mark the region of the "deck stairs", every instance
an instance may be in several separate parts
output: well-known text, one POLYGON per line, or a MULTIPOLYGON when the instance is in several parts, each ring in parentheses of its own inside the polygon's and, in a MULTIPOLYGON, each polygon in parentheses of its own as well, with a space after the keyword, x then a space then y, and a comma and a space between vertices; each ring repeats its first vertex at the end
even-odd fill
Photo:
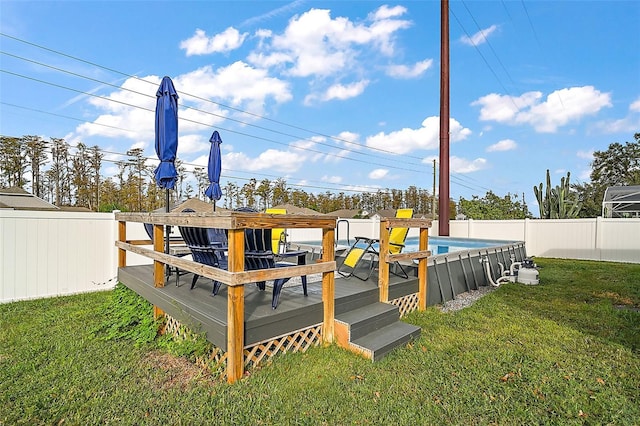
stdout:
POLYGON ((377 302, 378 292, 376 288, 369 297, 352 302, 349 309, 340 313, 340 307, 336 306, 335 331, 335 336, 338 344, 375 362, 381 359, 394 349, 407 343, 419 337, 421 328, 401 321, 398 306, 390 304, 377 302), (355 302, 361 306, 354 306, 355 302))

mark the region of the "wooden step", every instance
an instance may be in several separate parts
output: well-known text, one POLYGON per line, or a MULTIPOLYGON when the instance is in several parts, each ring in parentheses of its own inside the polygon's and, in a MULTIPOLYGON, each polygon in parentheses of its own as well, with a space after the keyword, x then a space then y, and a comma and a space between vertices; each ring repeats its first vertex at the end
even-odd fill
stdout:
POLYGON ((405 344, 419 336, 421 331, 420 327, 399 321, 375 331, 351 342, 350 343, 351 349, 362 354, 373 361, 378 361, 394 349, 405 344))
POLYGON ((342 322, 347 326, 348 340, 353 341, 374 331, 398 321, 399 317, 399 311, 396 305, 377 302, 336 316, 336 321, 342 322))

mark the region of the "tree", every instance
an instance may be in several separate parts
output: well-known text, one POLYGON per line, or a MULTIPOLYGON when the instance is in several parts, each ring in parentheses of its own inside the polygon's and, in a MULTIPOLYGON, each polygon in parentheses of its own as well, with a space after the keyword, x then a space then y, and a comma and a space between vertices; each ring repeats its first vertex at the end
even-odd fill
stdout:
POLYGON ((45 150, 46 148, 46 144, 44 140, 38 136, 23 136, 23 142, 25 146, 25 154, 31 169, 32 185, 32 193, 38 197, 42 197, 44 192, 43 182, 44 178, 44 174, 42 168, 45 165, 47 158, 45 150))
POLYGON ((640 185, 640 133, 634 133, 635 142, 626 142, 624 145, 616 142, 609 145, 608 149, 603 151, 595 151, 593 155, 594 159, 591 165, 590 183, 576 184, 572 186, 577 193, 583 204, 583 208, 580 213, 580 217, 598 217, 602 211, 602 203, 605 190, 611 186, 617 186, 640 185))
POLYGON ((458 204, 458 210, 468 218, 478 220, 493 220, 522 219, 530 216, 524 205, 517 200, 518 196, 508 193, 503 197, 498 196, 489 190, 484 197, 472 196, 471 201, 461 197, 458 204))
POLYGON ((611 186, 640 185, 640 133, 634 134, 635 142, 627 142, 623 145, 619 143, 612 143, 606 151, 595 151, 593 155, 591 178, 592 183, 608 187, 611 186))
POLYGON ((56 206, 71 205, 71 187, 69 165, 69 145, 64 139, 56 138, 50 138, 52 153, 52 164, 47 173, 53 185, 55 193, 54 197, 56 206))
POLYGON ((577 193, 571 191, 570 180, 570 172, 568 172, 566 177, 561 178, 561 184, 552 189, 551 184, 550 173, 547 168, 546 177, 546 192, 543 192, 543 185, 541 182, 538 187, 534 186, 533 189, 538 202, 541 219, 566 219, 578 217, 582 205, 577 193))
POLYGON ((27 167, 27 163, 20 138, 6 137, 3 136, 0 141, 0 170, 2 173, 2 180, 10 187, 18 187, 22 188, 26 183, 24 177, 24 173, 27 167))
POLYGON ((271 181, 265 177, 260 183, 257 187, 255 191, 256 195, 260 197, 261 203, 261 209, 263 210, 269 207, 269 203, 270 197, 272 190, 271 185, 271 181))

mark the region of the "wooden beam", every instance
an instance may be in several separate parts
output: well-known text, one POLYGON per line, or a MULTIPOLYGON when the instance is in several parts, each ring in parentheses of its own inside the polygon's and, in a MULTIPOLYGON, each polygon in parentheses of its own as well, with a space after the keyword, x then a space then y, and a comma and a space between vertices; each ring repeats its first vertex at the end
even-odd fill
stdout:
MULTIPOLYGON (((164 287, 165 277, 165 264, 158 260, 154 260, 154 287, 159 288, 164 287)), ((164 252, 164 226, 155 224, 157 225, 153 225, 154 251, 159 252, 164 252)))
POLYGON ((383 257, 387 262, 392 263, 398 261, 402 261, 417 260, 431 256, 431 252, 428 250, 418 250, 420 251, 393 254, 389 253, 383 257))
MULTIPOLYGON (((126 221, 118 221, 118 241, 124 242, 126 239, 126 221)), ((126 250, 122 248, 118 248, 118 267, 126 267, 126 250)))
MULTIPOLYGON (((422 311, 426 310, 427 305, 428 283, 427 258, 420 258, 418 262, 418 274, 419 280, 418 284, 419 288, 418 297, 418 310, 422 311)), ((427 251, 428 245, 428 228, 420 228, 419 235, 419 251, 427 251)))
MULTIPOLYGON (((244 370, 244 356, 243 352, 244 346, 244 286, 228 287, 227 312, 227 379, 228 383, 233 383, 242 377, 244 370)), ((228 236, 229 250, 228 268, 230 272, 239 272, 244 270, 244 230, 240 229, 229 230, 228 236)))
POLYGON ((228 229, 261 228, 265 229, 282 228, 322 228, 335 227, 336 217, 323 215, 295 215, 291 214, 283 215, 278 215, 259 213, 235 212, 201 213, 136 213, 115 213, 116 220, 125 220, 123 221, 180 226, 205 227, 228 229))
POLYGON ((132 252, 180 269, 184 271, 188 271, 213 280, 219 281, 229 286, 240 286, 246 283, 280 278, 291 277, 334 271, 336 267, 335 261, 297 266, 292 266, 285 268, 279 268, 248 271, 231 272, 203 264, 198 263, 191 260, 170 255, 143 247, 123 242, 117 241, 116 246, 132 252))
POLYGON ((244 356, 243 352, 244 346, 244 286, 228 287, 227 334, 227 383, 233 383, 242 378, 244 371, 244 356))
POLYGON ((332 264, 331 270, 323 272, 322 279, 323 320, 322 334, 323 342, 327 344, 334 342, 335 324, 335 276, 334 272, 336 268, 334 259, 335 255, 334 249, 335 233, 335 228, 323 228, 322 245, 323 249, 322 256, 322 264, 327 265, 332 264))
POLYGON ((379 298, 380 302, 384 303, 388 302, 389 292, 389 264, 386 260, 387 256, 389 253, 389 239, 390 229, 389 221, 385 219, 380 221, 380 234, 379 251, 380 255, 378 260, 379 276, 378 278, 379 282, 379 289, 380 293, 379 298))

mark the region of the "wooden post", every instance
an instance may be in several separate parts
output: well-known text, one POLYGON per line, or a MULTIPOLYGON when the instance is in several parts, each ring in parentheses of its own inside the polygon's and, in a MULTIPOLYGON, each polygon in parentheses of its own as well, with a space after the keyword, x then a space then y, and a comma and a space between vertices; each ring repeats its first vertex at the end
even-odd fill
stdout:
MULTIPOLYGON (((155 224, 153 227, 153 245, 155 251, 164 252, 164 237, 163 226, 155 224)), ((154 260, 154 287, 159 288, 164 287, 165 280, 164 267, 164 263, 154 260)), ((163 310, 154 304, 153 309, 154 319, 158 319, 165 315, 163 310)))
MULTIPOLYGON (((122 242, 126 241, 126 221, 118 221, 118 240, 122 242)), ((118 267, 126 267, 126 250, 119 247, 118 252, 118 267)))
MULTIPOLYGON (((154 250, 158 252, 164 252, 164 234, 162 225, 155 224, 153 227, 153 232, 154 250)), ((164 265, 161 261, 154 260, 154 287, 159 288, 164 287, 165 280, 164 269, 164 265)))
MULTIPOLYGON (((242 377, 244 370, 244 359, 243 355, 244 343, 244 285, 238 286, 228 286, 227 311, 227 379, 228 383, 233 383, 242 377)), ((228 268, 229 272, 240 272, 244 270, 244 229, 229 229, 229 249, 228 268)))
MULTIPOLYGON (((428 273, 427 266, 428 258, 420 258, 418 266, 419 288, 418 301, 418 310, 422 311, 426 310, 427 304, 428 279, 427 274, 428 273)), ((419 251, 424 251, 428 249, 428 228, 420 228, 419 235, 419 251)))
POLYGON ((388 302, 389 294, 389 264, 387 261, 387 257, 389 253, 389 222, 386 220, 381 220, 380 226, 379 262, 379 280, 380 302, 384 303, 388 302))
MULTIPOLYGON (((335 323, 335 277, 333 271, 323 272, 322 281, 323 317, 322 336, 324 343, 332 343, 334 339, 335 323)), ((335 228, 324 228, 323 233, 322 248, 323 246, 322 259, 323 262, 329 262, 334 261, 335 251, 334 243, 335 235, 335 228)))

